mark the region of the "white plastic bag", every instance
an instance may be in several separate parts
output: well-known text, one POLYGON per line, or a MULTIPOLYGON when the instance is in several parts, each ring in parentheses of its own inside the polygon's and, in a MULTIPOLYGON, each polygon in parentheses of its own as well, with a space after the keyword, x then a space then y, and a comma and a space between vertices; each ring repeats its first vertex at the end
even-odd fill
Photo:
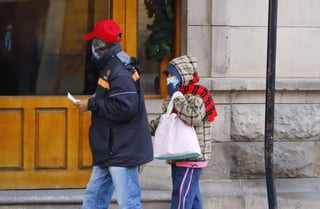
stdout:
POLYGON ((181 92, 176 92, 172 97, 168 106, 166 114, 161 115, 159 123, 157 128, 155 132, 154 143, 154 156, 156 159, 169 160, 174 160, 192 158, 200 156, 201 152, 198 139, 195 131, 193 126, 190 126, 186 124, 179 118, 177 114, 171 113, 173 108, 173 101, 175 97, 183 95, 181 92))

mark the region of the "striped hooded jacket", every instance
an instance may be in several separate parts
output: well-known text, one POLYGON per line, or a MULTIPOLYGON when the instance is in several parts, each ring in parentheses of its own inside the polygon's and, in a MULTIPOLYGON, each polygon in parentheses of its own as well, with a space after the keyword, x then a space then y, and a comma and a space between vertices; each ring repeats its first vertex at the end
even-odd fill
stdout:
MULTIPOLYGON (((211 123, 208 118, 206 114, 206 110, 204 102, 200 95, 187 94, 183 94, 185 98, 181 97, 177 97, 174 101, 174 109, 177 113, 177 114, 186 124, 194 126, 199 142, 201 150, 202 155, 197 158, 187 159, 185 160, 189 161, 206 161, 210 159, 211 155, 211 146, 212 142, 211 135, 211 123)), ((177 69, 181 76, 182 80, 182 86, 186 86, 193 79, 194 75, 197 70, 197 61, 194 57, 188 56, 181 56, 170 61, 170 64, 173 64, 177 69)), ((150 122, 150 126, 151 134, 154 136, 157 127, 160 119, 161 114, 160 116, 150 122)), ((162 105, 162 114, 164 114, 170 101, 169 95, 164 101, 162 105)))

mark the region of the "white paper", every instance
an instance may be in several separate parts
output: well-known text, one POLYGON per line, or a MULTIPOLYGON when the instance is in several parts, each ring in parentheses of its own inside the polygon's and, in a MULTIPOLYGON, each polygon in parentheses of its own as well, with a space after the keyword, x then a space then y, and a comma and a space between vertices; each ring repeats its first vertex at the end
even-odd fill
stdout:
POLYGON ((67 96, 69 100, 70 99, 73 103, 76 103, 80 101, 81 100, 76 99, 68 92, 67 96))

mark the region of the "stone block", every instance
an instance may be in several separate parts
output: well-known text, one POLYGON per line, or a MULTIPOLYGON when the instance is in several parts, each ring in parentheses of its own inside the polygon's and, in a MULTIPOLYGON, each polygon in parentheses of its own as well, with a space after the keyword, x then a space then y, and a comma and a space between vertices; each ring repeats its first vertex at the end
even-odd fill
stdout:
POLYGON ((282 28, 280 27, 278 30, 277 51, 277 60, 276 73, 277 77, 300 77, 319 78, 320 60, 319 61, 320 51, 320 47, 314 47, 320 45, 320 31, 319 27, 314 28, 302 27, 298 27, 290 28, 286 27, 282 28))
POLYGON ((212 76, 227 77, 265 77, 266 71, 266 55, 267 29, 263 27, 233 27, 221 26, 217 27, 213 26, 212 33, 212 67, 212 76))
MULTIPOLYGON (((275 104, 274 121, 274 135, 276 141, 289 141, 312 140, 319 140, 320 136, 320 104, 275 104)), ((231 114, 231 141, 260 141, 264 140, 265 122, 265 104, 250 104, 246 105, 239 104, 235 105, 232 105, 231 114)))
MULTIPOLYGON (((306 96, 305 103, 316 103, 320 104, 320 98, 319 89, 315 91, 306 92, 306 96)), ((318 83, 320 83, 319 81, 318 83)))
POLYGON ((211 132, 212 134, 212 138, 214 142, 225 142, 230 141, 230 124, 231 126, 230 119, 230 106, 228 105, 214 105, 216 106, 216 110, 218 115, 212 123, 212 128, 211 132))
MULTIPOLYGON (((315 176, 319 178, 320 178, 320 151, 319 153, 320 147, 320 142, 315 142, 315 148, 314 146, 315 152, 315 176)), ((320 141, 320 138, 319 139, 320 141)))
POLYGON ((159 174, 156 176, 145 176, 141 175, 141 188, 145 190, 172 190, 171 179, 171 177, 165 177, 163 178, 159 176, 159 174))
POLYGON ((213 143, 212 148, 212 155, 207 167, 203 168, 202 174, 201 177, 202 180, 219 179, 228 179, 230 175, 230 160, 229 153, 230 153, 228 144, 226 143, 213 143))
MULTIPOLYGON (((275 176, 279 178, 294 178, 315 177, 314 169, 315 171, 315 157, 314 142, 275 142, 274 145, 274 164, 275 176)), ((232 143, 230 146, 231 164, 230 173, 232 178, 264 178, 265 174, 264 149, 264 142, 256 142, 248 143, 242 142, 240 143, 232 143)))
POLYGON ((159 189, 160 190, 169 190, 172 188, 171 183, 171 169, 170 165, 168 165, 162 160, 158 160, 154 159, 153 161, 143 166, 140 176, 141 185, 142 189, 147 190, 159 189))
POLYGON ((230 143, 230 155, 231 159, 230 168, 230 174, 231 178, 262 178, 265 176, 264 155, 263 142, 255 142, 253 143, 230 143))
POLYGON ((275 126, 275 135, 277 140, 301 141, 310 140, 320 140, 320 104, 278 104, 275 108, 275 120, 274 124, 275 126))
MULTIPOLYGON (((319 92, 320 88, 320 78, 280 78, 276 77, 276 82, 275 86, 276 92, 276 103, 320 103, 320 96, 319 92)), ((265 95, 261 93, 261 91, 265 92, 266 88, 266 78, 249 78, 245 77, 239 78, 220 78, 214 77, 212 78, 201 78, 199 83, 206 86, 210 90, 217 92, 218 91, 233 91, 229 92, 236 95, 244 92, 247 94, 254 92, 259 92, 259 95, 254 96, 263 96, 265 99, 265 95)), ((246 97, 248 99, 247 103, 264 103, 266 100, 251 100, 250 95, 246 97)), ((229 102, 236 103, 244 103, 234 100, 229 100, 229 102)), ((228 92, 223 92, 225 96, 231 96, 226 93, 228 92)))
POLYGON ((207 196, 203 196, 205 197, 202 197, 203 204, 203 208, 208 209, 245 209, 245 203, 243 197, 239 196, 233 197, 235 196, 217 196, 213 197, 207 196))
MULTIPOLYGON (((254 0, 213 0, 212 3, 212 21, 213 25, 220 25, 263 26, 267 26, 268 22, 268 8, 269 8, 267 0, 262 0, 258 1, 254 0)), ((320 7, 320 2, 316 0, 300 1, 302 0, 284 0, 278 2, 278 25, 281 27, 286 26, 299 27, 303 26, 308 27, 316 27, 320 25, 320 18, 318 14, 320 7)), ((198 11, 194 8, 198 6, 196 4, 192 4, 193 10, 198 11)), ((196 3, 196 0, 192 1, 196 3)), ((197 17, 194 14, 193 17, 197 17)))
POLYGON ((211 25, 211 20, 212 12, 211 7, 212 9, 212 0, 200 0, 202 1, 196 0, 188 0, 187 2, 188 14, 187 18, 188 25, 211 25))
POLYGON ((208 58, 211 59, 211 77, 215 78, 216 77, 224 77, 229 73, 230 69, 230 62, 231 58, 230 43, 230 28, 226 27, 219 27, 213 26, 212 31, 212 39, 211 44, 212 54, 209 55, 213 56, 208 58))
POLYGON ((220 25, 228 25, 228 24, 230 21, 230 16, 231 10, 229 4, 230 4, 230 0, 215 0, 213 1, 212 2, 212 21, 211 19, 212 24, 217 26, 220 25))
POLYGON ((258 1, 254 0, 215 0, 213 5, 213 9, 212 20, 214 24, 221 25, 245 26, 266 26, 268 22, 268 0, 262 0, 258 1), (218 15, 226 16, 223 19, 218 17, 218 15), (215 13, 218 9, 223 10, 218 13, 215 13))
MULTIPOLYGON (((142 178, 144 177, 155 176, 155 177, 158 176, 162 178, 170 178, 171 176, 171 170, 169 165, 168 165, 163 161, 164 166, 152 166, 148 164, 149 165, 144 166, 143 170, 141 174, 142 178), (159 173, 161 173, 161 176, 159 176, 159 173)), ((153 160, 156 161, 158 160, 153 160)))
POLYGON ((262 104, 240 104, 236 105, 232 105, 231 114, 231 141, 262 141, 264 138, 264 129, 265 123, 264 125, 265 106, 262 104))
MULTIPOLYGON (((212 53, 205 53, 207 55, 211 54, 211 77, 260 77, 264 78, 266 74, 266 70, 267 48, 266 44, 267 40, 267 28, 263 27, 245 27, 241 26, 237 27, 218 26, 213 26, 212 31, 212 53)), ((295 78, 319 78, 320 59, 317 58, 320 56, 320 48, 315 46, 320 45, 320 28, 278 28, 277 53, 277 60, 276 73, 277 77, 286 78, 286 77, 295 78)), ((200 48, 198 44, 194 44, 195 47, 200 48)), ((190 52, 195 51, 191 47, 190 52)), ((206 56, 200 57, 206 60, 206 56)), ((198 53, 199 49, 194 52, 198 53)), ((207 42, 205 44, 211 44, 207 42)))
POLYGON ((299 27, 303 26, 308 27, 318 27, 320 24, 320 18, 319 14, 320 6, 320 2, 317 0, 310 0, 306 1, 298 0, 283 0, 278 2, 278 12, 279 10, 278 19, 278 24, 280 27, 285 26, 299 27))
POLYGON ((187 45, 187 55, 191 55, 196 57, 198 61, 198 72, 200 77, 208 77, 211 73, 211 48, 212 30, 211 26, 196 26, 192 25, 188 27, 187 43, 193 43, 187 45))
POLYGON ((245 209, 268 209, 268 201, 266 197, 266 195, 262 194, 250 194, 245 196, 245 201, 246 205, 245 209))
MULTIPOLYGON (((213 24, 222 25, 232 25, 263 26, 267 26, 268 22, 268 1, 266 0, 257 1, 253 0, 213 0, 212 16, 212 20, 213 24)), ((318 13, 320 6, 319 1, 315 0, 310 0, 306 2, 299 0, 286 0, 278 2, 278 26, 301 26, 312 27, 320 25, 320 19, 318 13)))
POLYGON ((200 183, 200 187, 201 193, 207 196, 235 196, 233 197, 239 196, 243 194, 243 190, 242 185, 238 180, 220 179, 214 180, 205 180, 201 179, 200 183))
POLYGON ((275 173, 277 177, 295 178, 314 177, 315 175, 314 170, 315 166, 314 163, 315 157, 314 142, 280 142, 274 144, 274 163, 275 173))
POLYGON ((279 209, 302 209, 306 208, 311 209, 316 209, 320 208, 320 204, 319 193, 289 193, 285 194, 282 194, 278 195, 278 201, 279 209))

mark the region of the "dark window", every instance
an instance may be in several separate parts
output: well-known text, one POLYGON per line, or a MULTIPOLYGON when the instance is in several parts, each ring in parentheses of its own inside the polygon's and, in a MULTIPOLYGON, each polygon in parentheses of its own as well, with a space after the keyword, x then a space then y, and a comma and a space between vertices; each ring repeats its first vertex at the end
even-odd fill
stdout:
MULTIPOLYGON (((111 18, 111 0, 17 0, 0 2, 0 95, 65 95, 67 91, 76 94, 91 94, 95 91, 97 79, 99 73, 91 59, 91 55, 90 42, 83 41, 83 35, 92 31, 95 24, 101 19, 111 18)), ((146 58, 144 43, 151 32, 147 29, 147 25, 152 23, 153 19, 148 18, 144 0, 137 0, 138 8, 137 14, 138 26, 137 30, 138 34, 137 55, 140 61, 143 71, 141 81, 146 95, 155 95, 159 94, 159 74, 160 62, 146 58)), ((128 31, 126 35, 131 35, 128 31)))
POLYGON ((3 95, 35 94, 36 90, 37 79, 41 62, 41 56, 43 48, 45 30, 49 7, 49 0, 44 0, 40 1, 18 1, 0 2, 0 69, 1 74, 0 79, 0 93, 3 95))
POLYGON ((85 1, 71 0, 66 1, 48 0, 26 0, 18 1, 10 1, 0 2, 0 95, 64 95, 68 90, 75 94, 80 94, 91 92, 95 87, 96 81, 92 81, 92 77, 96 75, 91 63, 91 53, 88 48, 88 44, 83 39, 83 35, 93 29, 95 23, 101 19, 110 18, 110 1, 106 0, 89 0, 85 1))

